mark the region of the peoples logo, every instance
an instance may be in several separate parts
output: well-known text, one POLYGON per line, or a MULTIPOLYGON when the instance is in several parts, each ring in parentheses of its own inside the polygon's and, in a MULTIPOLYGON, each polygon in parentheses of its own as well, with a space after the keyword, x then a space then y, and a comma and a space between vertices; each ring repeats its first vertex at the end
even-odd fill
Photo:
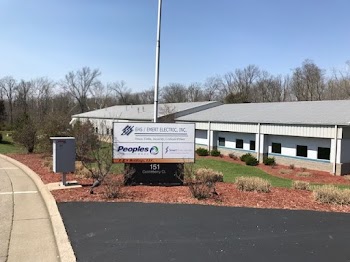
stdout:
POLYGON ((157 146, 153 146, 150 150, 150 153, 153 155, 157 155, 159 152, 159 150, 157 146))

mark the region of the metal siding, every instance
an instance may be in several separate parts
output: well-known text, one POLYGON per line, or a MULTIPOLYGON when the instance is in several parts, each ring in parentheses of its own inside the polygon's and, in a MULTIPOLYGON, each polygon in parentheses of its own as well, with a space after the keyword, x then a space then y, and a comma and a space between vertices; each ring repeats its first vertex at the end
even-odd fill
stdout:
POLYGON ((261 127, 261 133, 266 134, 279 135, 292 136, 309 137, 326 138, 330 138, 334 137, 334 127, 309 126, 295 125, 266 125, 262 124, 261 127))

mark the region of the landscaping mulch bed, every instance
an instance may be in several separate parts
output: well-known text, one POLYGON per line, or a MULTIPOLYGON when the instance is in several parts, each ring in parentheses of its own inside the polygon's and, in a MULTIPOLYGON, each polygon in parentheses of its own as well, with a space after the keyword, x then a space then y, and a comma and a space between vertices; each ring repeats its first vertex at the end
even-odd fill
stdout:
MULTIPOLYGON (((162 187, 160 186, 126 186, 121 188, 119 197, 115 199, 107 199, 104 194, 106 185, 96 188, 94 194, 89 193, 91 183, 91 179, 83 179, 72 174, 68 176, 68 180, 76 180, 84 186, 79 188, 59 190, 51 191, 57 202, 92 201, 127 202, 178 203, 226 206, 285 209, 315 210, 320 211, 343 212, 350 213, 350 206, 345 206, 325 204, 318 203, 313 200, 312 192, 308 191, 296 190, 284 188, 272 188, 270 193, 242 192, 237 190, 235 185, 231 183, 217 183, 216 190, 218 194, 209 199, 203 200, 198 200, 192 197, 187 186, 162 187)), ((29 167, 38 174, 45 183, 60 182, 60 176, 49 171, 49 168, 44 166, 44 155, 36 154, 25 155, 23 154, 11 154, 9 156, 21 162, 29 167)), ((317 183, 350 184, 348 180, 342 177, 336 177, 324 172, 306 170, 313 175, 302 179, 296 175, 301 170, 295 170, 295 174, 293 173, 286 175, 280 175, 278 169, 287 168, 279 166, 273 168, 259 165, 259 168, 273 175, 295 179, 294 176, 299 180, 304 180, 317 183)), ((242 164, 225 156, 223 160, 242 164)))

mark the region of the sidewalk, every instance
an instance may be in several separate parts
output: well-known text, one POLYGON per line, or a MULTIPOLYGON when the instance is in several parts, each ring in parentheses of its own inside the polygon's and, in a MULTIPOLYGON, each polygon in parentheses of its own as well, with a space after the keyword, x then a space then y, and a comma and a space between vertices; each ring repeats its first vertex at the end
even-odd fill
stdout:
POLYGON ((68 238, 65 239, 66 234, 61 218, 54 200, 45 186, 34 172, 16 161, 0 154, 0 261, 17 262, 26 261, 75 261, 75 257, 70 245, 68 238))

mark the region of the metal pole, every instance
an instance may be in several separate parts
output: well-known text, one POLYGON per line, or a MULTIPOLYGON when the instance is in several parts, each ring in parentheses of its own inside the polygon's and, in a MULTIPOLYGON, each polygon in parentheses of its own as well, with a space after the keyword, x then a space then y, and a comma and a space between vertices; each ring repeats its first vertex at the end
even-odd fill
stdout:
POLYGON ((156 53, 155 73, 155 81, 154 100, 154 121, 156 124, 158 117, 158 103, 159 79, 159 70, 160 50, 160 43, 161 23, 161 14, 162 0, 159 0, 158 5, 158 15, 157 34, 156 53))
POLYGON ((335 141, 333 149, 334 151, 334 161, 332 171, 333 175, 336 175, 336 171, 337 157, 337 153, 338 147, 337 149, 338 137, 338 127, 336 124, 334 130, 335 130, 334 139, 335 141))

